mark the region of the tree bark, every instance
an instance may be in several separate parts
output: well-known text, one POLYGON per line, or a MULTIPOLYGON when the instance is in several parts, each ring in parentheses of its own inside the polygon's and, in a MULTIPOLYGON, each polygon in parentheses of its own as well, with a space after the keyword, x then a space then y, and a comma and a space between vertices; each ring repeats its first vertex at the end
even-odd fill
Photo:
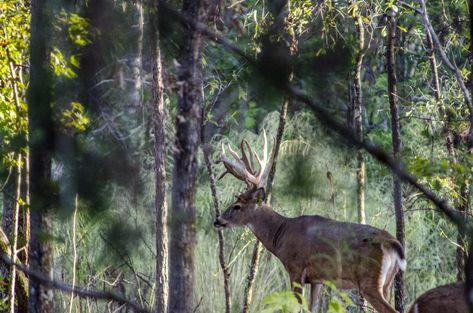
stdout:
POLYGON ((164 89, 161 54, 158 24, 158 0, 155 0, 152 8, 150 8, 149 21, 151 26, 150 37, 152 56, 151 54, 153 75, 152 95, 153 105, 154 143, 155 163, 155 177, 156 181, 155 198, 156 230, 156 280, 157 284, 155 298, 156 296, 156 313, 167 313, 169 281, 168 283, 168 236, 167 221, 168 213, 166 201, 166 151, 165 128, 164 124, 165 118, 164 95, 164 89))
MULTIPOLYGON (((30 231, 31 238, 29 254, 30 266, 32 270, 44 273, 52 278, 53 270, 53 257, 52 244, 49 237, 52 233, 52 216, 50 211, 51 199, 53 192, 51 188, 51 152, 54 141, 52 117, 53 113, 51 109, 52 97, 51 76, 49 65, 48 40, 49 36, 48 15, 45 0, 31 0, 31 9, 30 70, 30 79, 27 97, 28 107, 29 126, 30 173, 29 177, 31 197, 31 208, 30 231)), ((53 312, 53 292, 42 285, 35 279, 29 281, 29 296, 28 307, 30 313, 46 313, 53 312)))
MULTIPOLYGON (((364 141, 363 128, 363 119, 362 121, 363 111, 361 83, 361 71, 365 50, 364 30, 363 21, 359 11, 358 6, 353 17, 358 37, 358 49, 353 70, 353 87, 354 119, 355 133, 360 141, 364 141)), ((363 149, 358 148, 357 151, 357 167, 356 171, 357 183, 357 198, 358 220, 359 224, 366 224, 365 203, 365 163, 363 149)), ((357 5, 350 1, 348 2, 352 5, 357 5)))
MULTIPOLYGON (((176 122, 176 133, 173 174, 171 230, 169 274, 170 295, 169 302, 169 312, 184 312, 189 313, 193 311, 194 267, 194 260, 196 240, 196 214, 195 203, 197 164, 197 154, 200 142, 201 112, 202 101, 200 87, 202 83, 202 61, 203 37, 201 33, 195 30, 189 25, 185 25, 185 34, 180 48, 178 82, 178 102, 176 122)), ((182 13, 198 22, 204 22, 208 7, 205 0, 183 0, 182 13)))
MULTIPOLYGON (((388 92, 391 116, 392 143, 393 151, 393 158, 399 161, 401 144, 398 106, 396 68, 395 52, 396 30, 396 24, 395 11, 390 8, 387 13, 387 28, 386 51, 386 58, 388 77, 388 92)), ((393 177, 393 191, 394 205, 396 220, 396 236, 400 243, 404 246, 405 239, 404 220, 404 214, 402 204, 402 195, 401 182, 397 177, 393 177)), ((400 313, 404 313, 404 285, 403 272, 399 271, 395 278, 395 307, 400 313)))

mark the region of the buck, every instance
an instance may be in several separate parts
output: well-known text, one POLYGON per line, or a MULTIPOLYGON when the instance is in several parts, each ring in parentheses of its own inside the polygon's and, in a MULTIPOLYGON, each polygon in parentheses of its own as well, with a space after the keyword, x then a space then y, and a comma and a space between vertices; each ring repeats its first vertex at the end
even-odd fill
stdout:
POLYGON ((464 284, 460 282, 437 287, 428 291, 422 295, 414 302, 409 311, 409 313, 465 313, 469 312, 464 290, 464 284))
POLYGON ((247 188, 216 220, 214 224, 218 229, 244 225, 248 227, 262 244, 282 262, 288 273, 296 295, 301 296, 303 284, 310 284, 310 311, 315 312, 321 287, 324 281, 330 281, 341 289, 358 289, 366 300, 380 313, 397 313, 386 300, 394 277, 399 270, 405 270, 406 264, 402 245, 386 231, 365 225, 337 221, 316 215, 306 215, 293 218, 282 216, 263 203, 266 197, 263 185, 267 178, 274 159, 274 143, 269 158, 267 151, 267 139, 264 133, 263 158, 259 157, 245 139, 241 143, 241 158, 228 144, 228 149, 232 158, 226 156, 225 147, 222 146, 221 161, 226 169, 221 177, 228 173, 247 184, 247 188))

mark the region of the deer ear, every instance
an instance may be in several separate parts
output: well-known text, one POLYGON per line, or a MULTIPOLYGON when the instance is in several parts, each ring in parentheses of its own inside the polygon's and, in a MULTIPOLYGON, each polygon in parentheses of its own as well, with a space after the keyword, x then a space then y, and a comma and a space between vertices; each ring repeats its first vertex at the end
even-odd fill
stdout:
POLYGON ((252 193, 252 198, 258 202, 260 204, 266 200, 266 195, 265 191, 263 187, 261 187, 257 189, 252 193))

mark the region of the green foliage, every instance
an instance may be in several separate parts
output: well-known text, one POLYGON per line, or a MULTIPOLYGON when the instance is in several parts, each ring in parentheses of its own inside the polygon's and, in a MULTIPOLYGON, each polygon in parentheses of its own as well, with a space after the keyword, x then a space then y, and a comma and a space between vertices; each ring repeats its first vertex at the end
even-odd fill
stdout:
POLYGON ((309 312, 307 308, 307 304, 304 298, 302 303, 299 303, 298 299, 295 294, 291 291, 277 291, 265 297, 262 302, 263 308, 260 312, 263 313, 271 313, 275 312, 288 313, 309 312))
POLYGON ((87 126, 89 123, 89 119, 85 112, 85 110, 82 104, 78 102, 71 102, 70 109, 64 110, 59 118, 59 120, 64 127, 73 131, 85 131, 87 126))
MULTIPOLYGON (((430 66, 425 44, 425 31, 417 15, 391 1, 324 1, 294 0, 284 23, 289 34, 299 39, 298 55, 282 63, 274 46, 264 46, 261 42, 275 20, 275 2, 253 0, 228 2, 213 26, 249 54, 267 62, 263 72, 215 43, 207 41, 203 59, 207 127, 212 151, 212 166, 217 176, 223 168, 218 162, 221 143, 229 143, 235 148, 243 137, 260 150, 263 127, 270 137, 275 137, 284 90, 273 86, 289 68, 294 70, 294 82, 341 121, 349 120, 349 82, 355 52, 358 48, 353 16, 360 13, 370 44, 363 65, 362 80, 365 138, 391 152, 390 120, 384 59, 385 10, 398 10, 399 45, 397 59, 399 109, 403 144, 401 156, 406 168, 451 203, 459 200, 459 188, 464 181, 471 180, 473 159, 465 150, 464 134, 469 128, 468 111, 452 73, 439 64, 442 92, 440 102, 432 96, 430 66), (458 162, 454 162, 445 149, 447 118, 450 129, 458 136, 455 146, 458 162)), ((129 95, 135 81, 131 74, 136 55, 137 22, 132 3, 124 1, 110 1, 98 24, 89 8, 93 2, 77 3, 55 14, 51 64, 55 77, 54 116, 61 148, 74 156, 59 153, 54 156, 55 181, 50 192, 61 195, 59 221, 55 226, 55 276, 71 281, 72 229, 69 219, 75 193, 80 194, 77 236, 78 261, 77 272, 78 282, 87 286, 101 288, 119 280, 128 296, 149 307, 154 303, 154 228, 152 210, 154 203, 154 162, 150 67, 148 55, 151 48, 144 33, 142 106, 129 113, 129 95), (77 75, 83 71, 88 75, 82 83, 77 75)), ((279 156, 274 188, 273 207, 284 215, 317 214, 345 221, 356 221, 355 153, 299 103, 292 101, 279 156)), ((25 149, 27 136, 27 107, 24 101, 28 78, 29 2, 5 0, 0 3, 0 177, 4 178, 8 168, 16 165, 14 154, 25 149)), ((454 280, 455 270, 456 229, 424 199, 408 186, 402 186, 405 197, 408 270, 406 280, 408 302, 426 289, 454 280)), ((215 217, 205 169, 199 154, 198 189, 195 208, 197 213, 196 302, 201 299, 200 312, 222 312, 224 307, 221 275, 217 255, 217 234, 211 223, 215 217)), ((464 79, 471 75, 466 53, 470 44, 466 1, 429 0, 431 18, 449 55, 459 67, 464 79)), ((306 303, 300 304, 290 289, 287 274, 280 261, 263 251, 251 312, 295 312, 306 309, 306 303)), ((174 130, 176 115, 177 66, 174 62, 183 30, 168 16, 162 16, 162 47, 166 76, 166 94, 167 184, 171 191, 174 130)), ((366 155, 367 171, 366 209, 368 224, 394 232, 391 172, 366 155)), ((236 229, 225 233, 227 263, 229 268, 234 311, 239 311, 254 237, 248 230, 236 229)), ((328 312, 357 312, 349 295, 326 283, 328 312)), ((228 176, 217 182, 220 209, 224 209, 245 186, 228 176)), ((286 33, 270 34, 272 40, 287 45, 286 33)), ((96 304, 96 312, 107 311, 106 304, 96 304)), ((64 300, 57 303, 67 303, 68 295, 56 294, 64 300)))
POLYGON ((333 283, 329 281, 325 281, 324 284, 326 286, 331 290, 331 297, 329 301, 328 309, 327 313, 344 313, 349 311, 346 309, 352 308, 355 306, 353 302, 344 291, 339 291, 333 283))
POLYGON ((51 65, 56 76, 60 76, 62 75, 69 79, 77 78, 77 75, 72 68, 69 63, 65 58, 62 53, 58 48, 54 47, 51 52, 51 65))
POLYGON ((28 61, 29 22, 30 18, 29 7, 29 2, 25 1, 13 1, 8 0, 0 2, 0 178, 3 179, 8 176, 9 170, 15 165, 16 161, 15 153, 24 152, 27 144, 27 113, 28 109, 25 100, 27 81, 26 68, 28 61))
POLYGON ((79 46, 84 46, 91 43, 92 38, 91 31, 91 27, 87 19, 77 14, 73 13, 67 13, 63 10, 61 12, 60 19, 67 27, 69 38, 73 43, 79 46))

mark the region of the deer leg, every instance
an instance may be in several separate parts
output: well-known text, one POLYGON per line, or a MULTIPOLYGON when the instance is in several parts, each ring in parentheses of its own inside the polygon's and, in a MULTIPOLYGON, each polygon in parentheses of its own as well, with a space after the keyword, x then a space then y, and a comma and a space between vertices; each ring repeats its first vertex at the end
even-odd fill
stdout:
POLYGON ((290 273, 290 276, 291 286, 294 293, 300 304, 301 302, 302 304, 303 296, 303 287, 305 283, 306 275, 307 272, 305 268, 302 274, 296 274, 290 273))
POLYGON ((309 309, 311 313, 316 313, 317 306, 319 301, 318 301, 320 297, 320 293, 322 285, 323 284, 311 283, 310 298, 310 304, 309 309))
POLYGON ((378 313, 398 313, 385 299, 383 295, 383 291, 380 289, 375 291, 369 290, 370 291, 363 290, 363 295, 366 299, 373 307, 378 313))
POLYGON ((386 300, 389 300, 390 298, 390 288, 394 279, 395 275, 396 275, 396 271, 392 271, 387 278, 385 283, 383 287, 383 295, 386 300))

